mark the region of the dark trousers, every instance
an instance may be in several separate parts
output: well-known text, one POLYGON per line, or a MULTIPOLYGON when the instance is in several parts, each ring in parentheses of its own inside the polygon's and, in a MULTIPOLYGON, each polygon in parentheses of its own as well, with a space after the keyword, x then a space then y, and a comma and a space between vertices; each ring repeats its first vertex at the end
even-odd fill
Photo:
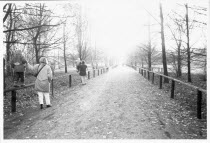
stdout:
POLYGON ((14 81, 17 82, 19 81, 19 78, 21 82, 24 83, 25 75, 25 73, 23 72, 14 72, 14 81))

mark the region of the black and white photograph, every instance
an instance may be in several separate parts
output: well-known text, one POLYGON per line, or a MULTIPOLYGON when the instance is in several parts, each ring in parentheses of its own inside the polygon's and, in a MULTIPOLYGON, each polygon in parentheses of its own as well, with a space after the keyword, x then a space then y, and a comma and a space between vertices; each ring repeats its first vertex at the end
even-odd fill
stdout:
POLYGON ((0 1, 3 10, 0 17, 4 20, 0 23, 2 31, 1 41, 1 79, 2 95, 0 100, 1 106, 0 113, 1 129, 0 142, 106 142, 177 142, 181 143, 190 142, 208 143, 207 132, 207 85, 209 62, 207 57, 210 33, 210 9, 210 0, 89 0, 39 1, 16 1, 0 1))

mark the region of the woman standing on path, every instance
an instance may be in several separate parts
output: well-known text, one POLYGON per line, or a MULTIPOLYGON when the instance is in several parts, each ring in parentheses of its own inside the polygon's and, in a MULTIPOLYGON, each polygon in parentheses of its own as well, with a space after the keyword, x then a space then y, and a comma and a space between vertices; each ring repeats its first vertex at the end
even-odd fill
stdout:
POLYGON ((86 76, 87 64, 86 66, 84 61, 82 61, 81 65, 78 66, 79 73, 81 77, 82 83, 83 85, 86 84, 86 76))
POLYGON ((37 92, 39 98, 40 108, 43 109, 43 97, 44 95, 45 99, 47 107, 51 107, 50 100, 50 94, 49 96, 50 89, 50 85, 52 78, 52 72, 51 68, 48 64, 48 60, 44 57, 41 57, 39 61, 39 64, 32 66, 31 65, 27 63, 27 69, 36 76, 35 85, 35 89, 37 92))

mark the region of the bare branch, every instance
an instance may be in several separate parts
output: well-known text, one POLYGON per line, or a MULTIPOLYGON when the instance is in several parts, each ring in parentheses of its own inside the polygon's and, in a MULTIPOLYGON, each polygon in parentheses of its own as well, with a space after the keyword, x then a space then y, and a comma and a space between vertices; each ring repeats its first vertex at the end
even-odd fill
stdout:
POLYGON ((3 31, 4 33, 14 31, 18 31, 29 30, 42 27, 47 26, 59 26, 61 24, 57 24, 55 25, 41 25, 32 27, 19 29, 15 29, 7 30, 3 31))

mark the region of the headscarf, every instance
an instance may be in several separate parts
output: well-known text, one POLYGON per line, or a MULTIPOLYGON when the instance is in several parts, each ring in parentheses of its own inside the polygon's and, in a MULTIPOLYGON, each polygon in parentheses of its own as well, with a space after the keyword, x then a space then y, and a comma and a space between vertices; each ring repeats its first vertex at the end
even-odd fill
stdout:
POLYGON ((48 61, 46 57, 41 57, 39 60, 40 63, 48 64, 48 61))

